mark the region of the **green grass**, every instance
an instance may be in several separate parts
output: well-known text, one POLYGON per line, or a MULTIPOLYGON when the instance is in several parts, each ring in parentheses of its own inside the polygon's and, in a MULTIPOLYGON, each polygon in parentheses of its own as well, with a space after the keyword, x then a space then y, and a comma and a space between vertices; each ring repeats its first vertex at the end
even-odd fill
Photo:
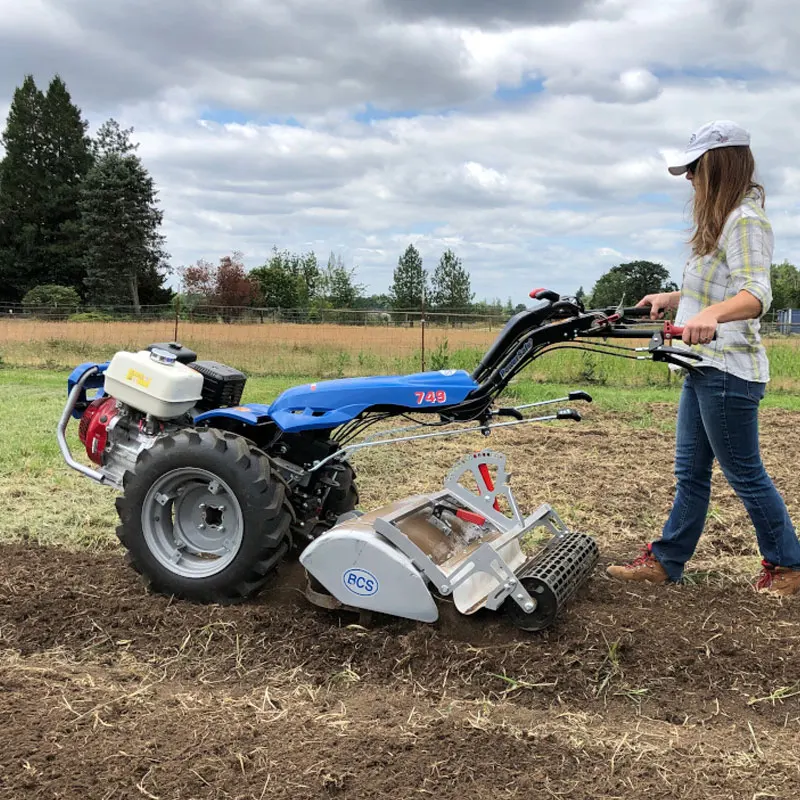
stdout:
MULTIPOLYGON (((66 399, 67 371, 27 368, 0 368, 0 424, 2 428, 2 445, 0 449, 0 541, 31 541, 97 549, 114 549, 118 547, 114 531, 117 522, 114 507, 115 491, 95 484, 66 467, 58 448, 55 430, 66 399)), ((620 411, 619 424, 630 428, 668 430, 674 429, 673 416, 654 413, 656 403, 676 406, 680 391, 677 384, 669 387, 624 388, 573 383, 540 383, 530 380, 518 380, 509 387, 507 402, 523 403, 562 397, 572 390, 585 389, 591 394, 594 402, 590 408, 583 402, 567 403, 589 418, 596 411, 620 411)), ((312 380, 309 375, 289 377, 255 377, 248 379, 243 402, 270 402, 285 388, 312 380)), ((800 411, 800 395, 770 390, 764 402, 765 407, 800 411)), ((82 460, 82 447, 77 439, 77 424, 73 420, 67 431, 73 453, 82 460)), ((545 407, 542 413, 550 413, 552 408, 545 407)))

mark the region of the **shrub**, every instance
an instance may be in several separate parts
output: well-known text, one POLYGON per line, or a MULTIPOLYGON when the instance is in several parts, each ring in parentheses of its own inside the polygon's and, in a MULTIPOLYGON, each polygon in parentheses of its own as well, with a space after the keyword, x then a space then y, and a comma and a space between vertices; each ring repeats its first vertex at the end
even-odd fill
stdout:
POLYGON ((37 286, 27 292, 23 299, 23 307, 35 315, 50 318, 63 318, 77 311, 81 302, 79 295, 74 288, 60 285, 50 284, 37 286))

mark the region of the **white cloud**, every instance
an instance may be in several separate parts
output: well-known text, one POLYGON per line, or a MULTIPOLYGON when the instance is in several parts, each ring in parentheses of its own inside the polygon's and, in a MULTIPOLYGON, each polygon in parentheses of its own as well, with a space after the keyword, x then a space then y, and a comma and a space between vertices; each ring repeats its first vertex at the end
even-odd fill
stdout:
POLYGON ((430 269, 445 246, 455 249, 471 271, 477 295, 525 298, 531 285, 551 285, 564 293, 590 287, 601 273, 624 258, 661 260, 679 279, 684 251, 688 183, 668 176, 663 163, 670 150, 680 150, 693 129, 711 118, 733 118, 750 128, 776 234, 776 257, 800 261, 800 216, 795 124, 800 95, 794 2, 787 0, 679 0, 661 5, 645 0, 529 3, 470 0, 360 0, 338 5, 322 0, 231 0, 223 4, 201 0, 188 9, 176 0, 98 4, 92 0, 40 0, 24 4, 0 0, 0 97, 4 103, 28 71, 43 85, 58 71, 94 127, 111 115, 134 130, 141 154, 160 188, 168 243, 175 265, 242 249, 249 265, 256 265, 273 247, 341 252, 373 292, 386 290, 398 256, 410 240, 418 244, 430 269), (494 94, 524 81, 542 84, 542 91, 510 97, 494 94), (391 117, 358 120, 370 107, 391 117))

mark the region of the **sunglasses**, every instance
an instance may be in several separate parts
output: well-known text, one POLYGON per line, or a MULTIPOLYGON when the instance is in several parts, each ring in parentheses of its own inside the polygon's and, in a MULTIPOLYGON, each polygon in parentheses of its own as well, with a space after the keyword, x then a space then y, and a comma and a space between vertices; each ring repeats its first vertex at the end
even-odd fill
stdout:
POLYGON ((695 174, 700 161, 702 156, 697 159, 687 166, 687 173, 695 174))

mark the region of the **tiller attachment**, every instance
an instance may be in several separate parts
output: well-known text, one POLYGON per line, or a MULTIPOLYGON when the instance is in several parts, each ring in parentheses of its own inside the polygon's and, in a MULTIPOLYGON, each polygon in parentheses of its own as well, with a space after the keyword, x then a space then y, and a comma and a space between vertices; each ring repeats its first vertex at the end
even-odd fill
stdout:
POLYGON ((347 608, 378 612, 428 622, 438 620, 438 609, 434 597, 451 597, 456 609, 467 616, 485 607, 491 610, 505 609, 515 626, 533 632, 548 627, 591 573, 600 555, 593 537, 568 530, 555 511, 546 503, 524 519, 511 492, 503 454, 485 450, 464 458, 450 471, 440 492, 406 498, 366 514, 349 513, 305 548, 299 559, 309 574, 308 599, 325 608, 347 608))

